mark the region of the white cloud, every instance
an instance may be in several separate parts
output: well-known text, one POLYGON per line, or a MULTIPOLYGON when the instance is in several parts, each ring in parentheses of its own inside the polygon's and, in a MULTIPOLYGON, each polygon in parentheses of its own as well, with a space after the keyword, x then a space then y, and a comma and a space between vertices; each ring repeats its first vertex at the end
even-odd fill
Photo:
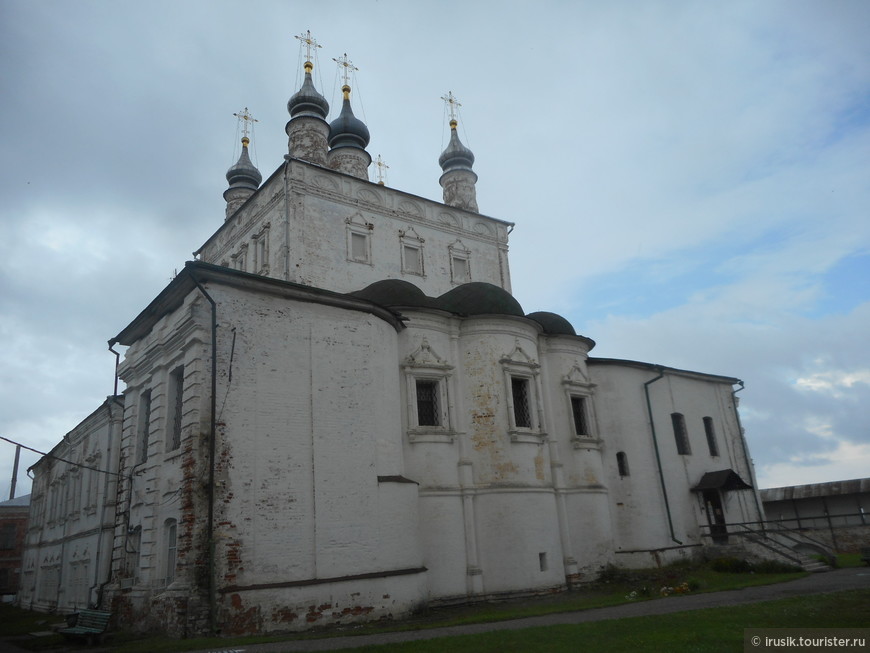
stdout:
POLYGON ((795 384, 799 389, 826 394, 836 399, 846 399, 849 395, 845 390, 851 389, 856 384, 870 385, 870 369, 849 372, 840 370, 832 370, 821 372, 816 372, 796 379, 795 384))
POLYGON ((335 101, 332 58, 346 51, 360 70, 355 95, 372 134, 371 154, 384 155, 393 187, 439 200, 437 160, 446 132, 439 97, 449 89, 460 97, 465 139, 476 155, 480 211, 518 224, 510 241, 513 290, 526 310, 556 310, 599 343, 596 355, 632 358, 744 378, 743 410, 751 448, 763 478, 801 482, 807 469, 849 476, 868 439, 870 287, 855 271, 828 277, 848 257, 869 251, 870 108, 865 99, 870 76, 870 4, 860 1, 738 3, 565 3, 501 3, 496 21, 489 3, 338 2, 310 6, 301 25, 295 8, 282 1, 93 2, 77 2, 5 3, 0 28, 0 73, 11 101, 0 106, 0 117, 11 129, 0 146, 0 331, 6 350, 0 381, 0 433, 55 441, 98 405, 111 388, 113 359, 104 344, 148 303, 223 220, 224 173, 233 162, 235 112, 248 105, 259 120, 253 149, 264 177, 279 165, 286 150, 286 102, 298 83, 296 34, 310 28, 324 46, 316 69, 324 93, 335 101))

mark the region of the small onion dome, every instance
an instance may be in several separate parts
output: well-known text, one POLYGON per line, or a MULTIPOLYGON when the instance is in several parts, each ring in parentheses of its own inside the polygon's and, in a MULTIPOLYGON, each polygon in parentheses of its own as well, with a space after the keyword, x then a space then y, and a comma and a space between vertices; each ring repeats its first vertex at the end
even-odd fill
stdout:
POLYGON ((466 170, 471 171, 475 158, 471 150, 464 146, 459 139, 457 131, 457 121, 454 119, 450 121, 451 135, 449 144, 439 158, 439 163, 442 169, 445 173, 452 170, 466 170))
POLYGON ((513 296, 501 287, 486 282, 470 282, 459 286, 440 296, 437 300, 439 307, 457 314, 468 316, 490 314, 498 314, 518 316, 522 317, 525 315, 521 306, 513 296))
POLYGON ((242 151, 238 161, 226 172, 226 178, 231 188, 247 188, 253 190, 257 190, 262 180, 262 176, 258 169, 251 162, 248 152, 249 138, 245 136, 242 139, 242 151))
POLYGON ((330 148, 353 147, 364 150, 370 139, 370 133, 365 124, 354 116, 350 102, 350 87, 345 85, 341 88, 344 96, 342 109, 340 115, 330 124, 328 140, 330 148))
POLYGON ((435 300, 425 295, 421 289, 409 282, 398 279, 386 279, 371 284, 362 290, 354 291, 350 295, 373 302, 386 307, 435 307, 435 300))
POLYGON ((545 333, 551 335, 566 335, 577 336, 576 331, 569 321, 563 317, 555 313, 543 311, 529 313, 526 317, 536 322, 541 325, 545 333))
POLYGON ((313 69, 311 62, 306 61, 304 65, 305 75, 301 89, 290 98, 287 105, 288 111, 292 117, 303 116, 311 116, 325 119, 329 111, 329 105, 327 101, 315 88, 312 79, 311 73, 313 69))

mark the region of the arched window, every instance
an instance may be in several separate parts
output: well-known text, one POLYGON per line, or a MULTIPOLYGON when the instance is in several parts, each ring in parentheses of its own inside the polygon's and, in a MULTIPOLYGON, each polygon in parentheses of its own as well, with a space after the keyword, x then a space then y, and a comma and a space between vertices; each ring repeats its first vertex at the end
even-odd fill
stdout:
POLYGON ((711 417, 703 417, 703 421, 709 452, 711 456, 719 456, 719 452, 716 437, 713 420, 711 417))
POLYGON ((624 477, 629 476, 629 468, 625 452, 618 452, 616 456, 618 471, 620 477, 624 477))
POLYGON ((164 525, 165 555, 165 583, 167 586, 173 582, 175 578, 175 574, 177 558, 177 521, 174 519, 167 519, 164 525))
POLYGON ((672 413, 671 415, 677 451, 678 454, 685 455, 690 455, 691 451, 684 415, 680 413, 672 413))

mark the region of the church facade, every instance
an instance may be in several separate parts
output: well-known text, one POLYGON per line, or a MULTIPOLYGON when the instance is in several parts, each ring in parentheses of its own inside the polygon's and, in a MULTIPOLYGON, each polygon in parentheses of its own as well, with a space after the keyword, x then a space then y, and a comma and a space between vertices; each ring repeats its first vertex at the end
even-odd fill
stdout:
MULTIPOLYGON (((646 566, 696 555, 710 542, 727 539, 727 523, 761 520, 751 464, 737 413, 736 379, 632 361, 589 358, 595 343, 554 312, 526 313, 512 294, 507 253, 511 224, 478 212, 472 154, 460 141, 452 120, 450 143, 441 155, 443 202, 429 200, 368 181, 368 128, 354 116, 347 86, 339 116, 328 123, 329 106, 312 83, 308 62, 303 85, 288 103, 288 156, 265 182, 243 148, 239 162, 229 170, 225 221, 169 285, 109 345, 127 348, 117 370, 127 389, 105 411, 124 410, 117 431, 105 427, 118 482, 106 483, 112 523, 102 571, 96 565, 79 594, 115 613, 123 624, 185 636, 214 631, 229 634, 304 629, 320 625, 401 616, 423 605, 563 590, 594 578, 605 565, 646 566)), ((67 564, 59 536, 38 520, 31 526, 21 597, 24 605, 65 611, 75 608, 40 575, 67 564)), ((68 465, 56 461, 35 466, 34 501, 50 504, 68 465)))

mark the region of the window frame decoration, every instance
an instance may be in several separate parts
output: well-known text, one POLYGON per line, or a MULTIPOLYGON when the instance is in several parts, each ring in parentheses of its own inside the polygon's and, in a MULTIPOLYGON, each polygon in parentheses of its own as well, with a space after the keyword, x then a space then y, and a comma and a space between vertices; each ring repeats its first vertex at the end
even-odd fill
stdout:
POLYGON ((542 400, 543 395, 540 377, 540 364, 525 352, 517 339, 513 350, 499 360, 503 370, 506 401, 509 428, 508 432, 512 442, 522 442, 540 444, 547 437, 542 400), (517 425, 514 389, 515 380, 525 381, 530 422, 529 427, 517 425))
POLYGON ((425 239, 421 238, 411 226, 406 230, 399 230, 401 269, 403 274, 425 277, 425 268, 424 247, 425 239), (410 268, 406 255, 406 249, 413 249, 417 251, 419 265, 417 269, 410 268))
POLYGON ((460 285, 472 282, 471 265, 471 252, 458 238, 455 242, 448 246, 448 251, 451 281, 454 285, 460 285), (465 262, 465 279, 458 278, 455 263, 458 259, 465 262))
POLYGON ((452 443, 457 435, 454 425, 454 412, 451 402, 452 393, 450 387, 454 367, 436 353, 425 336, 416 350, 407 356, 401 366, 405 378, 406 410, 407 419, 406 432, 410 442, 433 442, 452 443), (417 382, 435 383, 438 423, 434 425, 420 424, 418 403, 417 382))
POLYGON ((345 220, 346 226, 346 255, 347 261, 371 266, 373 265, 372 246, 372 233, 374 229, 374 225, 366 221, 360 213, 356 213, 345 220), (358 258, 354 256, 354 235, 364 238, 364 258, 358 258))
POLYGON ((253 263, 253 270, 260 274, 269 274, 269 235, 271 224, 267 221, 262 227, 259 232, 252 237, 253 263))
POLYGON ((568 372, 562 379, 562 384, 566 399, 567 409, 571 426, 570 439, 575 449, 600 444, 598 433, 593 397, 596 384, 592 383, 588 375, 578 362, 574 364, 568 372), (577 433, 573 403, 575 399, 582 400, 587 433, 583 434, 577 433))

